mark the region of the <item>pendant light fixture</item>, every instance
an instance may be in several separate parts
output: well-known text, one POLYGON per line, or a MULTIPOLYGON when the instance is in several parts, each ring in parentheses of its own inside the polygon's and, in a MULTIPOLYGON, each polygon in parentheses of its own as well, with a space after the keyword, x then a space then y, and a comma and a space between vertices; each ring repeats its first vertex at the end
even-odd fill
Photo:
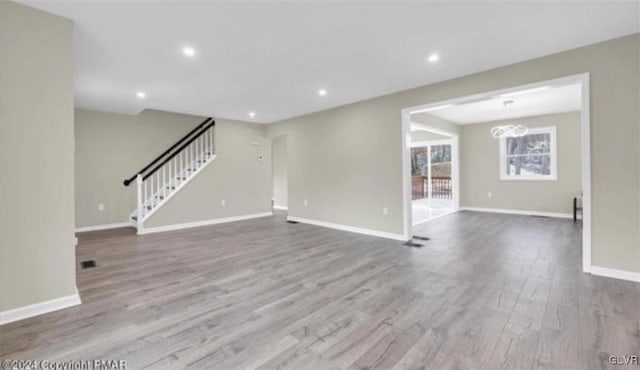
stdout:
MULTIPOLYGON (((512 124, 507 124, 493 127, 490 132, 493 137, 497 139, 505 138, 510 137, 520 137, 524 136, 528 133, 528 129, 526 126, 519 124, 516 125, 512 124)), ((505 119, 508 119, 509 113, 509 107, 514 104, 514 100, 506 100, 502 103, 505 109, 505 119)))

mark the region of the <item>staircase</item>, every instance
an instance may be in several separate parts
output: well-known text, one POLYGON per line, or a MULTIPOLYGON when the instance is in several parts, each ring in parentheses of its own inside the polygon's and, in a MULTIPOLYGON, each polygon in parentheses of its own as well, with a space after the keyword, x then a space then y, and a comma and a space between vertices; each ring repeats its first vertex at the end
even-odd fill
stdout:
POLYGON ((130 214, 129 219, 131 223, 139 232, 143 230, 145 221, 166 203, 215 159, 214 140, 214 131, 215 121, 209 117, 141 170, 123 182, 126 187, 135 182, 137 186, 137 208, 130 214))

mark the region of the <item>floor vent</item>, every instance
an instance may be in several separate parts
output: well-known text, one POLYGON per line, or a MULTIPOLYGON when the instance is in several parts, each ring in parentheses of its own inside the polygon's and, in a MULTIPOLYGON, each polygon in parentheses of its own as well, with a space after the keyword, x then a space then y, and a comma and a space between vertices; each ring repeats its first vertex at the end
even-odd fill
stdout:
POLYGON ((292 224, 298 224, 298 222, 296 221, 288 220, 285 222, 292 224))
POLYGON ((552 217, 548 216, 538 215, 533 215, 531 217, 537 218, 541 218, 548 219, 552 217))
POLYGON ((403 245, 406 246, 416 248, 420 248, 424 246, 423 244, 414 243, 413 241, 408 241, 403 245))
POLYGON ((427 237, 417 236, 413 236, 413 239, 416 239, 425 241, 429 241, 431 239, 427 237))
POLYGON ((97 266, 94 260, 89 260, 81 262, 81 265, 82 269, 86 269, 95 267, 97 266))

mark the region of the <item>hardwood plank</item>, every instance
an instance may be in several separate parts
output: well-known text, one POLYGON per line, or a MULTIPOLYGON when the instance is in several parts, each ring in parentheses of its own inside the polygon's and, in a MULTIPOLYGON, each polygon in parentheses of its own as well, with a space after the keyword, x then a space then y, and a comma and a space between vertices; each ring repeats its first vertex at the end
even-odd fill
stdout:
POLYGON ((579 224, 566 220, 467 212, 458 212, 418 226, 415 233, 431 237, 421 249, 407 248, 400 242, 301 224, 287 224, 282 214, 254 220, 141 236, 129 228, 79 234, 77 260, 96 259, 98 267, 77 271, 77 282, 83 305, 0 326, 0 358, 64 360, 75 359, 124 359, 132 369, 253 369, 373 369, 459 368, 464 369, 587 369, 616 368, 607 363, 608 355, 640 354, 640 285, 581 273, 579 224))

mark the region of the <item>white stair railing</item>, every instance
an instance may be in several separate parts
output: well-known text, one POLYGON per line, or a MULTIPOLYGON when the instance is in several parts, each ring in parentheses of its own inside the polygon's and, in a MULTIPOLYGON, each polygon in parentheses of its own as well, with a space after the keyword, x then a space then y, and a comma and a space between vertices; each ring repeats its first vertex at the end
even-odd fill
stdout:
POLYGON ((148 166, 135 176, 137 188, 137 208, 130 214, 130 221, 140 232, 144 227, 144 222, 158 210, 215 159, 214 121, 212 121, 202 129, 189 138, 193 131, 181 140, 182 144, 177 146, 175 145, 163 154, 164 158, 153 166, 148 166))

